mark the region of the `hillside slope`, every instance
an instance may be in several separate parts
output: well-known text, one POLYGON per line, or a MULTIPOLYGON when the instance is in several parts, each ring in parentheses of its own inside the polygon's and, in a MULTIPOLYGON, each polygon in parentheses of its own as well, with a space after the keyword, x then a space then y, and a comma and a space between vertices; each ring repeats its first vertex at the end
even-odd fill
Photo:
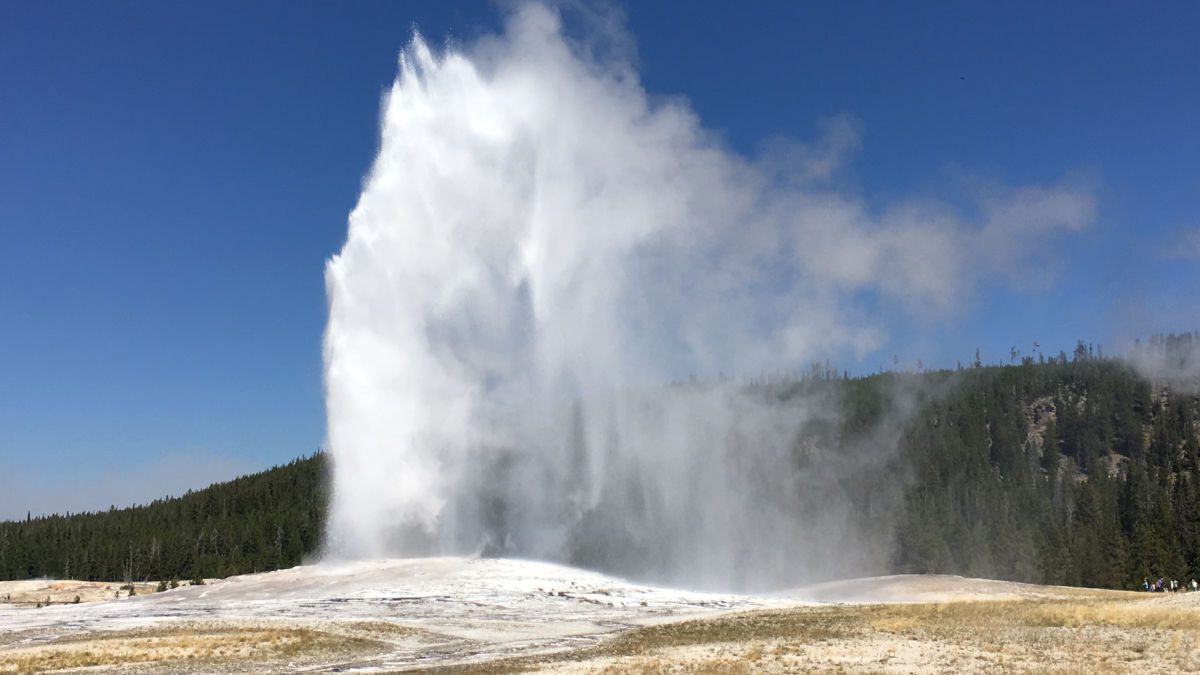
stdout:
POLYGON ((145 505, 94 513, 33 518, 26 521, 0 523, 0 579, 22 579, 42 576, 91 580, 189 579, 196 577, 218 577, 294 566, 320 545, 328 496, 326 458, 322 452, 272 469, 145 505))
POLYGON ((897 530, 894 572, 934 572, 1045 583, 1118 588, 1139 587, 1143 577, 1200 577, 1200 403, 1195 395, 1173 392, 1147 381, 1119 361, 1079 358, 1074 361, 965 370, 946 395, 930 402, 909 425, 903 443, 904 465, 913 472, 905 499, 902 524, 897 530))

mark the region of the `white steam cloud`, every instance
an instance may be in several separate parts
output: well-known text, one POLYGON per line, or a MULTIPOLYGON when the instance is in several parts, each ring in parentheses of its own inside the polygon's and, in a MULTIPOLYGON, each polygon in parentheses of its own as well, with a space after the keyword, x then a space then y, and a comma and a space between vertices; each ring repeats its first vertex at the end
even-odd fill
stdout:
POLYGON ((1186 392, 1200 392, 1200 332, 1192 333, 1157 335, 1152 337, 1144 343, 1139 342, 1126 356, 1126 360, 1139 374, 1155 383, 1186 392))
POLYGON ((383 105, 380 151, 350 221, 346 245, 326 266, 329 318, 325 342, 328 431, 335 472, 327 549, 340 557, 489 552, 583 562, 641 578, 714 586, 764 585, 869 566, 877 556, 868 533, 849 519, 845 480, 886 460, 891 440, 849 458, 822 453, 813 425, 837 419, 836 403, 814 394, 780 399, 721 384, 690 387, 656 386, 688 375, 777 371, 836 354, 866 354, 885 340, 885 328, 862 310, 864 297, 881 298, 925 316, 946 314, 967 301, 982 278, 1020 279, 1033 269, 1028 256, 1055 233, 1083 228, 1093 218, 1093 197, 1077 184, 1007 188, 980 195, 968 210, 929 200, 903 200, 878 210, 829 181, 861 142, 855 123, 836 117, 814 143, 779 143, 759 161, 724 148, 682 101, 652 102, 624 59, 597 60, 586 47, 565 38, 557 12, 537 4, 515 10, 503 35, 435 55, 419 36, 402 53, 400 72, 383 105))

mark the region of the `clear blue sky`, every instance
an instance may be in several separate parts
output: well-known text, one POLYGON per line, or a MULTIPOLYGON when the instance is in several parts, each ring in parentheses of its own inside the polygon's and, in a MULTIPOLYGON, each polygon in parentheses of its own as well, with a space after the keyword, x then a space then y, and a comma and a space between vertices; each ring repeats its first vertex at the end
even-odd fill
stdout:
MULTIPOLYGON (((148 498, 278 463, 318 448, 324 435, 320 347, 325 312, 322 265, 345 238, 345 221, 375 150, 380 97, 414 25, 435 43, 498 31, 504 17, 498 4, 437 2, 367 3, 0 2, 0 287, 0 517, 53 508, 94 508, 148 498)), ((885 350, 847 368, 864 373, 892 358, 950 366, 982 347, 986 359, 1006 358, 1010 345, 1069 351, 1077 338, 1108 345, 1150 332, 1200 329, 1200 252, 1179 249, 1200 223, 1200 9, 1197 3, 691 3, 635 3, 625 9, 644 85, 651 93, 686 97, 706 125, 747 155, 773 135, 809 137, 820 118, 847 112, 861 121, 865 142, 851 172, 863 194, 882 201, 901 194, 943 195, 963 177, 1011 183, 1051 182, 1074 172, 1095 183, 1099 218, 1087 232, 1062 239, 1055 286, 1037 293, 986 287, 967 310, 933 327, 897 319, 885 350)))

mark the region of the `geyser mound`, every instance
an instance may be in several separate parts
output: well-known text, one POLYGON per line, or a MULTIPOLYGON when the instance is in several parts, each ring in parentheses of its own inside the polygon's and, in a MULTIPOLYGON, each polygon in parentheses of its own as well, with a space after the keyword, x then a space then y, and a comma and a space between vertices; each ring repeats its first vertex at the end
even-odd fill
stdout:
MULTIPOLYGON (((555 12, 534 4, 516 11, 505 35, 435 56, 420 37, 413 38, 383 106, 380 151, 350 221, 346 245, 326 266, 329 318, 325 341, 328 435, 335 470, 327 552, 338 557, 483 553, 564 561, 652 581, 724 588, 761 587, 880 571, 896 490, 880 489, 895 443, 886 425, 851 442, 830 436, 840 416, 833 388, 748 388, 719 379, 702 385, 662 386, 691 374, 763 372, 876 348, 883 336, 857 299, 889 298, 933 312, 954 306, 972 284, 966 272, 988 268, 971 257, 986 248, 988 260, 1019 253, 996 241, 1011 204, 990 198, 979 205, 977 223, 963 223, 948 206, 904 203, 875 217, 858 199, 833 190, 829 178, 858 142, 853 123, 837 119, 813 146, 792 146, 786 162, 754 163, 724 148, 680 101, 651 102, 621 55, 565 39, 555 12), (604 62, 583 55, 609 53, 604 62)), ((1079 226, 1090 217, 1090 197, 1066 188, 1016 190, 1030 248, 1038 233, 1079 226)))

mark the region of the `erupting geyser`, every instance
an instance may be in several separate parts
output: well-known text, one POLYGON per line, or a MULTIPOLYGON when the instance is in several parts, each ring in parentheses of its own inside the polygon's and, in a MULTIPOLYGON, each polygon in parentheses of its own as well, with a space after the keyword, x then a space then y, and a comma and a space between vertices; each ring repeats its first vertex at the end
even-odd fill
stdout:
MULTIPOLYGON (((480 553, 560 560, 650 580, 716 587, 762 586, 839 573, 869 572, 886 543, 864 533, 845 488, 847 478, 887 457, 888 447, 839 457, 805 445, 806 426, 836 418, 833 402, 812 395, 779 399, 724 384, 664 386, 689 374, 756 373, 877 346, 880 334, 850 300, 867 293, 938 310, 956 303, 977 249, 1004 256, 992 232, 1008 205, 983 204, 977 224, 964 226, 947 207, 905 203, 873 217, 858 199, 833 191, 828 177, 857 142, 853 123, 835 120, 820 143, 797 146, 769 170, 724 148, 681 102, 650 100, 619 53, 600 62, 582 55, 593 52, 564 38, 555 12, 534 4, 516 11, 505 35, 435 56, 419 37, 412 40, 383 107, 379 153, 350 221, 346 246, 327 265, 329 319, 325 341, 328 432, 335 473, 327 552, 338 557, 480 553)), ((1085 222, 1089 199, 1065 189, 1026 189, 1020 202, 1043 230, 1085 222)), ((868 518, 883 525, 890 506, 881 501, 868 518)))

